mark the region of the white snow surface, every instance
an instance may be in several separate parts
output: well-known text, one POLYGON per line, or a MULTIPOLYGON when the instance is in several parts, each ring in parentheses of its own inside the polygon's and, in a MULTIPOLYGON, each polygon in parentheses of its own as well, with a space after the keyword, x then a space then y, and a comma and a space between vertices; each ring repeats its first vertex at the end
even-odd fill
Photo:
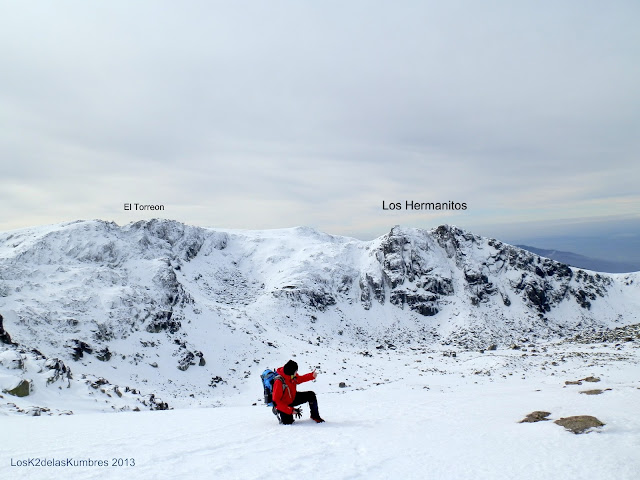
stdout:
POLYGON ((386 353, 364 358, 345 372, 337 361, 329 362, 316 381, 300 385, 300 390, 313 389, 317 394, 325 424, 316 424, 307 418, 308 409, 303 406, 304 418, 287 427, 279 425, 270 411, 253 394, 242 394, 223 407, 161 411, 43 417, 6 417, 1 420, 0 453, 0 478, 73 479, 141 478, 298 479, 436 478, 444 480, 478 478, 505 479, 636 479, 640 466, 640 388, 637 347, 582 347, 553 346, 538 357, 511 351, 461 353, 455 358, 429 353, 402 354, 386 353), (606 425, 578 436, 551 422, 517 423, 533 410, 548 410, 551 420, 574 415, 594 415, 606 425), (116 458, 136 463, 132 466, 17 467, 18 463, 39 458, 49 460, 105 460, 109 466, 116 458), (381 372, 380 385, 364 388, 354 386, 366 364, 372 373, 381 372), (592 375, 601 379, 599 383, 564 386, 565 380, 577 380, 592 375), (335 372, 342 378, 353 377, 346 388, 335 387, 335 372), (606 390, 600 395, 586 395, 579 392, 593 388, 606 390), (556 358, 562 366, 554 368, 548 360, 556 358))
POLYGON ((640 461, 640 273, 609 275, 572 269, 496 241, 448 227, 426 231, 396 227, 388 235, 369 242, 324 234, 309 228, 251 231, 195 228, 171 221, 139 222, 122 227, 96 219, 0 233, 0 316, 13 344, 0 344, 0 478, 181 478, 192 473, 196 478, 281 479, 291 478, 578 479, 638 479, 640 461), (299 363, 301 374, 317 368, 319 378, 299 388, 317 392, 324 425, 305 419, 282 427, 263 403, 259 376, 265 368, 281 367, 291 357, 299 363), (577 436, 552 421, 574 415, 593 415, 606 425, 577 436), (106 462, 108 466, 17 466, 32 459, 106 462), (550 412, 550 422, 517 423, 536 409, 550 412), (20 398, 7 392, 27 380, 30 394, 20 398), (593 375, 601 382, 565 385, 593 375), (594 389, 603 391, 592 396, 581 392, 594 389), (110 466, 115 458, 129 465, 110 466))

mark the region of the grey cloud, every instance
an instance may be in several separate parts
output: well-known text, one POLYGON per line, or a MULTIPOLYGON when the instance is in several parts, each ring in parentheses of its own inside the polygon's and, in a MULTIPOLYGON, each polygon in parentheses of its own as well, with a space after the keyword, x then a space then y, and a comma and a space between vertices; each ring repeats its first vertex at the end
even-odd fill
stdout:
MULTIPOLYGON (((147 198, 172 204, 182 220, 205 224, 212 219, 227 227, 272 227, 305 224, 359 236, 382 233, 397 220, 423 226, 440 216, 388 216, 377 206, 385 199, 434 201, 443 198, 471 203, 473 210, 441 219, 483 226, 504 218, 520 219, 539 208, 538 216, 556 219, 562 209, 584 216, 587 201, 609 202, 636 194, 633 179, 640 177, 638 132, 640 125, 640 33, 635 24, 640 8, 636 2, 470 2, 233 2, 112 2, 101 4, 62 1, 53 3, 6 3, 0 23, 0 60, 5 67, 0 78, 0 151, 7 164, 0 184, 17 186, 10 193, 24 199, 39 188, 49 200, 52 218, 62 212, 87 217, 102 215, 127 220, 121 213, 109 214, 123 198, 147 198), (73 200, 74 190, 92 208, 82 209, 73 200)), ((29 220, 4 203, 0 214, 10 225, 29 220)))

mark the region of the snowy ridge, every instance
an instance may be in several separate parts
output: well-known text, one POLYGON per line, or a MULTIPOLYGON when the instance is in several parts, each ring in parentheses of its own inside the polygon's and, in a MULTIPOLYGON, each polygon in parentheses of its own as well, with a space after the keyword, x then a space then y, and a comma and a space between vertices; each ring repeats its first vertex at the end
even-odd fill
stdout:
MULTIPOLYGON (((311 352, 369 359, 374 353, 434 348, 471 350, 547 341, 639 323, 640 291, 638 274, 608 275, 571 268, 508 245, 445 225, 429 231, 396 227, 388 234, 370 242, 324 234, 305 227, 265 231, 241 231, 198 228, 167 220, 151 220, 122 226, 102 221, 81 221, 0 233, 0 313, 3 317, 0 381, 3 391, 13 390, 23 380, 30 381, 30 396, 3 398, 6 412, 27 412, 34 401, 46 409, 61 403, 51 399, 51 379, 65 367, 71 373, 63 388, 74 393, 73 407, 57 407, 57 411, 104 411, 191 406, 219 405, 234 395, 255 388, 257 374, 295 353, 311 352)), ((359 366, 366 372, 376 370, 366 361, 359 366)))

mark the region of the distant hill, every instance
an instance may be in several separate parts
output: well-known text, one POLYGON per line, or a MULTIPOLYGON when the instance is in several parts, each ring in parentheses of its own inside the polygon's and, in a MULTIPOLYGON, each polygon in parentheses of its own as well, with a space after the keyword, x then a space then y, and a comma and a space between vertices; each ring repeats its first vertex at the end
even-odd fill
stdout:
POLYGON ((619 262, 592 258, 574 253, 548 249, 544 249, 523 245, 517 245, 517 247, 538 255, 547 258, 575 267, 601 272, 612 273, 624 273, 640 271, 640 264, 629 262, 619 262))

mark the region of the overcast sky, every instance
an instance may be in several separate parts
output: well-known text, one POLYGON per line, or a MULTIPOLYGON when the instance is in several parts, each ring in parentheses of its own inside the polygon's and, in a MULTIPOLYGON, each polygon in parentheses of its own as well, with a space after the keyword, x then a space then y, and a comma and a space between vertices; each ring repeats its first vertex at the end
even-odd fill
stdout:
POLYGON ((628 225, 619 234, 637 238, 640 227, 640 1, 299 1, 44 1, 22 2, 0 0, 0 230, 71 220, 99 218, 123 223, 158 216, 203 226, 258 229, 309 225, 330 233, 369 238, 384 234, 395 224, 424 228, 449 222, 481 234, 502 238, 565 234, 570 226, 628 225), (463 212, 383 211, 381 202, 466 202, 469 208, 463 212), (126 202, 165 205, 163 213, 124 212, 126 202))

